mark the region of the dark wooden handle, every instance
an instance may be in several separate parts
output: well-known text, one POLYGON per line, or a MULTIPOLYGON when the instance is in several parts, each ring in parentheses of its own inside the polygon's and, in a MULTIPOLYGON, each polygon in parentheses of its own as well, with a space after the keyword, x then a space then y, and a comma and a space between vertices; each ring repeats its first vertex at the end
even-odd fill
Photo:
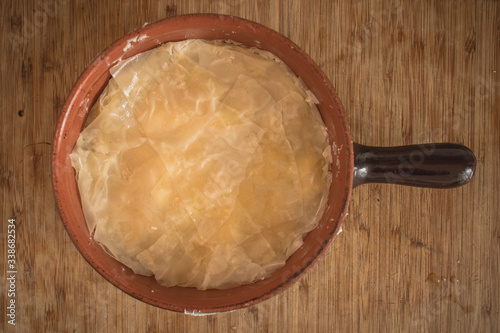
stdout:
POLYGON ((446 143, 413 145, 392 147, 378 147, 366 146, 354 143, 354 187, 367 183, 385 183, 434 188, 449 188, 461 186, 469 182, 475 172, 476 160, 474 153, 463 145, 446 143))

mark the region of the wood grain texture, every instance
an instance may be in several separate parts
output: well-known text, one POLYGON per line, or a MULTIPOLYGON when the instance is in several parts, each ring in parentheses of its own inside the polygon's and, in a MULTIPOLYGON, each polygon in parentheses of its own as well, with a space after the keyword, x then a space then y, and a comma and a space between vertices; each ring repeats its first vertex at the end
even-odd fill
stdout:
POLYGON ((269 1, 203 1, 187 0, 157 1, 119 1, 19 0, 0 3, 1 35, 0 117, 2 126, 0 147, 1 199, 1 237, 0 330, 8 332, 171 332, 327 332, 331 331, 464 332, 498 331, 500 316, 500 180, 498 171, 500 146, 499 122, 500 98, 500 4, 496 1, 299 1, 291 0, 269 1), (348 114, 354 141, 371 145, 395 145, 431 142, 453 142, 467 145, 475 152, 478 162, 476 174, 469 185, 451 190, 435 190, 373 184, 359 187, 353 191, 349 214, 339 235, 319 263, 294 285, 276 297, 252 307, 229 313, 197 317, 162 310, 138 301, 115 288, 89 266, 69 239, 56 209, 50 181, 51 144, 62 105, 79 75, 96 55, 116 39, 145 23, 176 15, 198 12, 214 12, 238 16, 259 22, 284 34, 306 51, 322 68, 337 90, 348 114), (7 226, 9 218, 15 218, 17 242, 16 327, 7 324, 7 226))

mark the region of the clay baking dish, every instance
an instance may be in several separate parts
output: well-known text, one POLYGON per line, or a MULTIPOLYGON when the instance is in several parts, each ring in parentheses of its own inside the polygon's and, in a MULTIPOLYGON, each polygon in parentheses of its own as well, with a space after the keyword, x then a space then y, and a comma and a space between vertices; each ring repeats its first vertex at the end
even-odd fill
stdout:
POLYGON ((126 35, 97 56, 79 78, 65 103, 58 123, 53 147, 52 164, 52 179, 55 197, 62 220, 73 242, 82 255, 103 277, 128 294, 144 302, 166 309, 188 313, 209 313, 234 310, 260 302, 279 293, 293 283, 317 261, 336 235, 346 214, 352 188, 363 183, 374 182, 385 182, 410 185, 447 188, 465 184, 471 179, 475 168, 475 155, 464 146, 449 144, 433 144, 386 148, 367 147, 353 143, 346 116, 341 103, 333 87, 321 69, 295 44, 280 34, 259 24, 242 19, 223 15, 200 14, 174 17, 145 26, 126 35), (319 100, 318 108, 328 129, 334 162, 332 166, 333 179, 326 210, 317 227, 308 234, 303 245, 289 258, 284 266, 265 279, 251 284, 225 290, 197 290, 193 288, 177 287, 166 288, 159 285, 154 278, 136 275, 128 268, 111 257, 90 237, 81 207, 75 175, 69 156, 83 127, 90 109, 108 82, 110 76, 109 69, 119 61, 153 48, 163 43, 187 39, 231 40, 272 52, 281 59, 300 77, 319 100))

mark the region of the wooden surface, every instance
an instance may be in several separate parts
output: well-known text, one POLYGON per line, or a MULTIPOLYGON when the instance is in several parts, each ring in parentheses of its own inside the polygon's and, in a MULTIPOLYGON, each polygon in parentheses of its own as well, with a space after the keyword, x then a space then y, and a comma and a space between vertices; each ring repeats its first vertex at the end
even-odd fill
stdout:
POLYGON ((0 331, 35 332, 104 332, 127 331, 135 332, 176 331, 199 332, 286 332, 369 331, 482 332, 499 330, 500 292, 499 154, 500 72, 500 3, 493 1, 263 1, 117 1, 19 0, 0 4, 1 34, 1 110, 1 234, 0 331), (155 308, 126 295, 102 278, 81 256, 66 233, 55 206, 50 179, 51 147, 56 124, 63 103, 76 79, 99 52, 127 32, 148 22, 176 15, 197 12, 217 12, 251 19, 276 30, 293 40, 320 65, 335 87, 346 109, 355 142, 373 145, 396 145, 429 142, 453 142, 468 145, 478 158, 477 172, 470 185, 450 190, 436 190, 374 184, 358 187, 353 192, 349 213, 341 233, 316 266, 297 283, 278 296, 247 309, 210 316, 194 317, 155 308), (7 323, 8 290, 7 241, 9 219, 15 219, 16 241, 16 327, 7 323))

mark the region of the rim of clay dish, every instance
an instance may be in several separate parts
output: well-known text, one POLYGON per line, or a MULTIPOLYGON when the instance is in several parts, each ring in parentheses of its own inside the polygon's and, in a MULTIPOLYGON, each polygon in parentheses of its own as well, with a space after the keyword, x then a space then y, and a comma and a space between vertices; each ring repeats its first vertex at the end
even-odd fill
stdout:
POLYGON ((161 20, 131 32, 115 42, 94 59, 77 81, 63 107, 55 135, 52 159, 52 182, 57 205, 61 218, 70 237, 82 256, 107 280, 126 293, 142 301, 165 309, 192 314, 204 314, 236 310, 265 300, 279 293, 292 284, 318 260, 336 235, 347 212, 352 187, 353 167, 353 148, 348 122, 339 98, 326 76, 308 55, 286 37, 260 24, 231 16, 212 14, 192 14, 161 20), (83 214, 74 171, 69 156, 82 129, 89 111, 110 79, 109 69, 119 61, 125 59, 169 41, 177 41, 185 39, 208 39, 233 40, 252 47, 257 47, 271 52, 284 61, 306 84, 319 100, 318 108, 328 129, 334 162, 332 166, 333 179, 326 210, 317 227, 306 236, 303 244, 287 261, 285 265, 266 279, 235 288, 220 290, 199 290, 183 287, 162 287, 151 277, 136 275, 127 267, 112 258, 90 237, 83 214))

